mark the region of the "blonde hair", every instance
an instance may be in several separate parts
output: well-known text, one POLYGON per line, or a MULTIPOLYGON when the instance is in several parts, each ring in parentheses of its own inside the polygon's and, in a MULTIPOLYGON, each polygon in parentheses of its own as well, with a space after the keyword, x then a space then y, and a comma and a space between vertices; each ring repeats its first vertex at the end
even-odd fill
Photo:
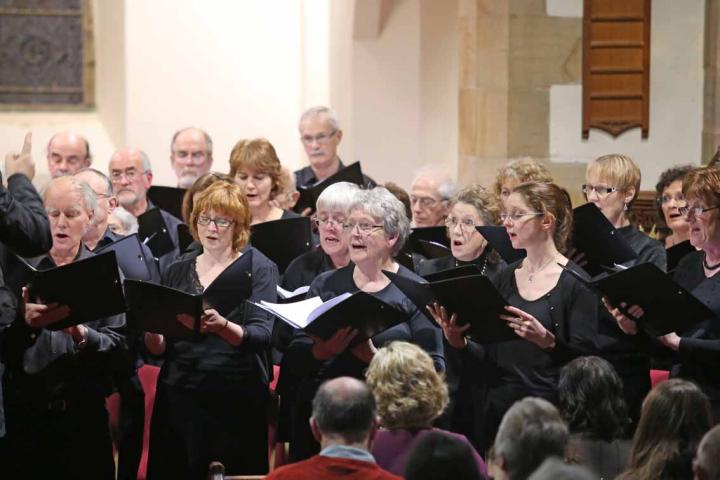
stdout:
POLYGON ((241 187, 236 184, 223 181, 219 181, 212 184, 199 195, 191 213, 188 226, 191 234, 196 241, 200 241, 197 228, 197 222, 200 214, 211 210, 229 216, 233 221, 232 248, 236 253, 248 243, 250 235, 250 226, 251 216, 246 198, 241 187))
POLYGON ((441 375, 436 371, 432 360, 426 352, 416 345, 405 342, 395 341, 380 349, 373 358, 366 373, 366 380, 375 397, 382 426, 391 429, 429 428, 435 419, 442 414, 448 403, 449 399, 447 386, 441 375))
POLYGON ((497 196, 500 197, 502 192, 502 187, 505 182, 510 179, 516 180, 520 183, 533 182, 542 182, 549 183, 553 182, 552 176, 548 169, 543 165, 529 157, 512 160, 498 170, 493 188, 497 196))
POLYGON ((586 169, 586 179, 594 174, 607 183, 616 188, 623 193, 627 193, 631 188, 634 189, 634 195, 628 206, 632 204, 639 194, 641 181, 641 172, 638 166, 630 157, 620 154, 608 154, 600 157, 589 163, 586 169))

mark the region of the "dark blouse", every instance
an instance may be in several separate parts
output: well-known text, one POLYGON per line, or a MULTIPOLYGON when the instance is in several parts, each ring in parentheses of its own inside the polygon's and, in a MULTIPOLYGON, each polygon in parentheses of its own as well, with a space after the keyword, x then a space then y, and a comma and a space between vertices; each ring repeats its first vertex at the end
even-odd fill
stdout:
POLYGON ((637 259, 627 262, 622 265, 629 266, 645 263, 652 263, 665 272, 667 267, 667 260, 665 248, 662 243, 657 240, 651 238, 646 234, 640 231, 634 225, 618 228, 617 230, 629 244, 638 255, 637 259))
POLYGON ((442 271, 466 265, 477 265, 482 273, 490 278, 494 278, 500 270, 507 265, 502 260, 494 258, 498 255, 493 255, 493 252, 486 249, 479 257, 471 261, 463 261, 456 258, 451 255, 444 257, 424 260, 417 266, 416 271, 418 275, 423 276, 442 271))
MULTIPOLYGON (((393 283, 383 289, 372 294, 407 314, 408 321, 384 331, 372 338, 373 344, 378 348, 392 341, 398 340, 412 342, 424 349, 431 357, 438 371, 444 370, 442 331, 420 311, 393 283)), ((289 366, 297 377, 303 377, 301 391, 306 400, 311 400, 317 387, 322 381, 341 376, 350 376, 362 379, 366 364, 347 351, 331 359, 324 361, 317 360, 312 354, 313 340, 301 330, 297 330, 286 353, 289 366)), ((313 283, 307 297, 320 296, 324 302, 346 292, 360 291, 352 279, 354 264, 343 268, 321 274, 313 283)), ((419 281, 423 281, 420 277, 400 265, 398 274, 419 281)))
POLYGON ((292 291, 302 286, 306 286, 310 285, 320 273, 336 269, 330 257, 323 251, 321 247, 317 247, 299 256, 290 263, 284 273, 281 286, 286 289, 292 291))
MULTIPOLYGON (((566 270, 562 272, 556 285, 542 297, 532 301, 520 297, 515 279, 515 271, 521 264, 522 260, 509 265, 495 277, 494 282, 499 291, 512 305, 522 309, 535 316, 542 325, 555 335, 555 348, 547 350, 542 349, 530 341, 520 338, 495 344, 481 344, 470 340, 465 351, 477 359, 485 360, 497 366, 497 377, 490 382, 513 383, 523 386, 529 394, 549 398, 553 397, 560 368, 570 360, 578 356, 592 354, 596 351, 595 339, 597 328, 597 296, 566 270)), ((580 267, 571 262, 566 266, 584 275, 580 267)))
MULTIPOLYGON (((228 321, 242 325, 245 336, 240 346, 233 346, 215 334, 208 334, 196 341, 191 341, 167 339, 165 359, 159 378, 166 385, 183 388, 209 388, 220 391, 244 385, 268 384, 270 376, 268 357, 272 322, 269 314, 238 297, 238 307, 227 316, 228 321)), ((242 250, 243 255, 252 251, 252 292, 248 300, 258 302, 262 300, 274 302, 277 298, 276 289, 278 278, 277 267, 258 250, 248 245, 242 250)), ((185 258, 174 263, 163 276, 163 284, 190 293, 201 293, 203 289, 196 272, 196 260, 201 251, 193 257, 185 258)))

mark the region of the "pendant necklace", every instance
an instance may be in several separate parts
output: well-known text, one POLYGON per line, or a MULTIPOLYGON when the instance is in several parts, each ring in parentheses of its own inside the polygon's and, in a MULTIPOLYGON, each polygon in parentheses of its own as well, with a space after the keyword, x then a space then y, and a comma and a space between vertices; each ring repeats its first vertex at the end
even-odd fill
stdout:
POLYGON ((533 282, 533 278, 535 274, 541 271, 551 263, 552 261, 556 256, 554 253, 547 261, 533 271, 532 272, 528 272, 528 280, 531 284, 533 282))

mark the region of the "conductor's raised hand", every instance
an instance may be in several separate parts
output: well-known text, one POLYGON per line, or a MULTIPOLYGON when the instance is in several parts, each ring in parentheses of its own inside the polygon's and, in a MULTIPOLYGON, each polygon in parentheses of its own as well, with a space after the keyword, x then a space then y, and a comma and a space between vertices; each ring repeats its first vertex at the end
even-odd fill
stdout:
POLYGON ((345 351, 349 345, 359 332, 355 329, 349 326, 337 330, 329 339, 325 340, 312 336, 314 343, 312 351, 314 357, 319 360, 327 360, 345 351))
POLYGON ((554 347, 555 343, 555 336, 548 330, 532 315, 518 308, 509 305, 504 308, 509 312, 505 315, 500 315, 500 318, 506 321, 509 327, 513 329, 518 336, 535 344, 541 348, 545 349, 554 347))
POLYGON ((21 152, 17 154, 13 152, 7 153, 5 159, 5 173, 7 178, 18 173, 26 175, 29 179, 33 180, 35 173, 35 166, 32 157, 31 149, 32 135, 29 131, 25 136, 21 152))
POLYGON ((453 348, 460 349, 465 348, 467 344, 465 333, 470 327, 470 322, 462 326, 457 325, 457 314, 448 315, 445 307, 435 302, 426 306, 435 321, 442 329, 445 337, 448 342, 453 348))
POLYGON ((56 303, 47 304, 33 303, 29 301, 29 291, 26 286, 22 288, 22 297, 25 308, 25 322, 30 326, 36 328, 44 328, 68 317, 70 313, 70 309, 67 305, 63 305, 56 303))

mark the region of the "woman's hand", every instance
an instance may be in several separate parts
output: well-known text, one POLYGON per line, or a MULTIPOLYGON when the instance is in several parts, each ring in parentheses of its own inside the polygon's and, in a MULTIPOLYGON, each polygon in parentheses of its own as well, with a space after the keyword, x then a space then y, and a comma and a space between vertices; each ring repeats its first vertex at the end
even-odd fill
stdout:
POLYGON ((62 331, 67 334, 71 336, 76 344, 82 342, 85 338, 88 328, 81 324, 79 325, 71 326, 64 329, 62 331))
POLYGON ((149 352, 155 355, 160 355, 164 352, 166 347, 165 342, 164 336, 161 334, 153 333, 149 332, 145 332, 144 337, 144 341, 145 345, 149 352))
POLYGON ((518 336, 535 344, 544 349, 555 347, 555 336, 549 331, 533 316, 522 310, 512 306, 506 306, 505 308, 511 315, 500 315, 500 318, 508 322, 508 326, 513 329, 518 336))
POLYGON ((442 328, 445 338, 452 347, 458 349, 464 349, 467 345, 467 340, 465 333, 470 327, 470 323, 462 326, 457 326, 457 314, 453 313, 449 318, 445 307, 440 305, 436 301, 426 307, 438 325, 442 328))
POLYGON ((212 333, 216 334, 228 327, 229 321, 221 315, 214 309, 206 309, 201 317, 200 332, 203 333, 212 333))
POLYGON ((676 332, 672 332, 665 335, 658 337, 658 340, 664 345, 669 348, 675 351, 678 351, 680 345, 681 337, 676 334, 676 332))
POLYGON ((619 308, 612 306, 607 299, 603 297, 602 301, 608 312, 612 315, 620 329, 627 335, 636 335, 638 332, 637 322, 635 321, 644 315, 644 311, 641 307, 634 305, 628 308, 626 303, 622 302, 620 305, 623 309, 627 308, 627 313, 634 318, 631 318, 621 312, 619 308))
POLYGON ((351 349, 352 354, 362 361, 369 364, 372 359, 376 353, 377 349, 370 338, 365 341, 360 343, 351 349))
POLYGON ((70 308, 66 305, 61 305, 57 303, 46 304, 33 303, 29 302, 29 291, 27 287, 22 287, 22 297, 25 308, 25 322, 30 326, 36 328, 43 328, 62 320, 68 317, 70 313, 70 308))
POLYGON ((312 353, 315 358, 319 360, 327 360, 345 351, 349 345, 356 336, 358 332, 356 329, 348 326, 340 329, 333 334, 333 336, 326 340, 324 340, 318 337, 313 337, 314 343, 312 350, 312 353))
POLYGON ((192 331, 195 331, 195 318, 191 315, 182 313, 184 314, 177 314, 176 317, 177 321, 183 325, 186 328, 192 331))

